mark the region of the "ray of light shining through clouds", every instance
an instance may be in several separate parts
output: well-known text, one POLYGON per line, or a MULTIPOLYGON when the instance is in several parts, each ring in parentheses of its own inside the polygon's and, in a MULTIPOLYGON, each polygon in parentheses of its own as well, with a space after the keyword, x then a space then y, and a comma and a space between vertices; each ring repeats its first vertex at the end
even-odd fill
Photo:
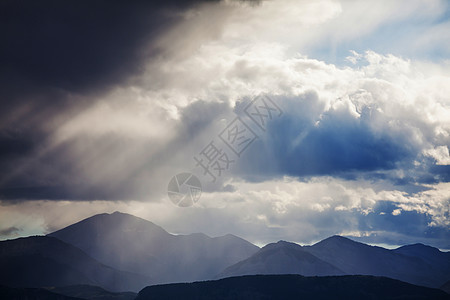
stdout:
POLYGON ((3 0, 0 6, 0 240, 51 233, 93 215, 118 211, 150 220, 174 235, 200 232, 212 237, 234 235, 259 246, 282 240, 304 245, 313 244, 335 234, 363 243, 391 248, 401 245, 421 243, 445 250, 450 248, 450 2, 445 0, 356 1, 352 0, 284 1, 82 1, 19 1, 3 0))

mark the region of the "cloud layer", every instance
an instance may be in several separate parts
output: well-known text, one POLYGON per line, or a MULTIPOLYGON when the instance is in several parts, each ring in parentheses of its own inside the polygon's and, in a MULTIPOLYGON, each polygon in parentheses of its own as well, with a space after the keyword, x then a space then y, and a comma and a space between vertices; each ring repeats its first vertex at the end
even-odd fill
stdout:
POLYGON ((52 230, 95 212, 120 209, 149 218, 175 232, 203 231, 213 235, 223 234, 223 227, 260 244, 282 238, 306 243, 334 234, 356 236, 367 242, 398 244, 425 239, 435 245, 449 248, 450 158, 450 99, 449 48, 445 41, 449 5, 442 1, 385 2, 368 7, 369 2, 337 1, 300 2, 294 1, 250 3, 229 1, 213 2, 170 1, 147 4, 138 2, 124 6, 117 2, 63 5, 53 3, 44 11, 43 6, 3 2, 2 34, 10 46, 0 50, 4 67, 0 73, 2 96, 0 130, 0 195, 2 210, 0 232, 4 237, 52 230), (212 184, 193 159, 212 140, 220 142, 219 134, 238 115, 242 115, 242 103, 263 92, 283 110, 282 116, 269 121, 266 132, 255 129, 258 139, 212 184), (204 185, 203 196, 196 207, 181 211, 167 199, 166 188, 171 176, 184 171, 196 173, 204 185), (55 216, 73 206, 73 215, 55 219, 55 216), (402 28, 421 29, 406 32, 402 28))

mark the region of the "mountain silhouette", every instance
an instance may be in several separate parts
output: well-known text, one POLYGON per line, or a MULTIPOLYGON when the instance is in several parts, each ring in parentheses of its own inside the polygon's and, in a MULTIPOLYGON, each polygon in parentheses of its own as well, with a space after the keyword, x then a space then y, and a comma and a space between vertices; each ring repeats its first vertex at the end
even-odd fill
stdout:
MULTIPOLYGON (((82 293, 127 298, 130 294, 106 294, 112 292, 137 291, 148 284, 187 282, 256 274, 297 274, 306 276, 363 275, 382 276, 424 286, 448 290, 450 275, 450 253, 422 244, 407 245, 393 250, 368 245, 340 236, 332 236, 311 246, 303 246, 283 241, 269 244, 261 248, 231 234, 213 238, 201 233, 182 235, 171 234, 152 222, 127 214, 117 212, 96 215, 45 236, 37 236, 0 242, 0 284, 14 288, 37 287, 56 287, 53 291, 65 291, 66 295, 79 297, 82 293), (105 294, 100 288, 107 290, 105 294)), ((334 285, 336 280, 324 282, 334 285)))
POLYGON ((162 228, 149 221, 127 214, 117 212, 110 214, 98 214, 50 234, 49 236, 58 238, 81 249, 94 258, 103 263, 118 269, 140 274, 150 277, 155 282, 178 282, 210 279, 225 268, 254 254, 259 248, 251 243, 233 235, 228 235, 212 238, 200 233, 185 235, 174 235, 169 233, 162 228))
POLYGON ((300 246, 296 244, 281 241, 264 247, 254 255, 223 270, 216 278, 221 278, 234 276, 264 274, 298 274, 308 276, 343 275, 366 275, 383 276, 401 280, 409 283, 436 288, 440 287, 450 279, 449 265, 450 261, 449 253, 442 252, 438 249, 423 245, 411 245, 392 250, 360 243, 341 236, 332 236, 311 246, 300 246))
POLYGON ((429 300, 436 299, 450 299, 450 295, 441 290, 418 286, 385 277, 363 276, 304 277, 300 275, 255 275, 251 276, 232 277, 213 281, 159 285, 147 287, 140 291, 136 300, 181 299, 185 300, 228 299, 302 299, 312 299, 316 300, 329 299, 384 299, 425 299, 429 300))
POLYGON ((443 252, 436 248, 426 245, 419 243, 416 244, 403 246, 398 248, 392 251, 397 253, 412 257, 416 257, 421 259, 433 266, 436 270, 435 271, 440 273, 450 275, 450 252, 443 252))
POLYGON ((219 274, 218 278, 243 275, 266 274, 298 274, 306 276, 344 275, 345 273, 332 265, 303 250, 303 247, 296 244, 283 241, 267 245, 250 257, 234 265, 229 267, 219 274))
POLYGON ((0 299, 29 300, 81 300, 82 298, 71 297, 51 292, 45 289, 39 288, 13 288, 4 286, 0 286, 0 299))
MULTIPOLYGON (((405 281, 410 283, 432 287, 439 287, 450 278, 450 273, 438 272, 435 264, 441 264, 448 263, 449 255, 439 256, 440 255, 430 256, 427 261, 422 257, 410 255, 405 255, 406 250, 390 250, 380 247, 363 244, 341 236, 333 236, 317 243, 311 246, 304 246, 304 250, 325 261, 333 265, 348 274, 369 275, 384 276, 405 281), (434 262, 431 260, 438 259, 434 262)), ((428 247, 427 249, 435 249, 432 251, 436 254, 442 253, 437 248, 428 247)))
POLYGON ((448 281, 440 287, 440 289, 448 293, 449 295, 450 293, 450 280, 448 281))
POLYGON ((100 263, 86 254, 81 250, 71 245, 52 237, 42 236, 32 236, 34 237, 21 238, 13 240, 0 241, 0 284, 12 287, 29 287, 62 286, 78 284, 87 284, 96 285, 112 291, 138 290, 151 282, 144 276, 116 270, 100 263))
POLYGON ((123 292, 117 293, 111 292, 97 286, 83 285, 72 285, 74 286, 55 287, 51 287, 46 289, 54 293, 66 296, 84 299, 95 300, 134 300, 138 294, 131 292, 123 292))

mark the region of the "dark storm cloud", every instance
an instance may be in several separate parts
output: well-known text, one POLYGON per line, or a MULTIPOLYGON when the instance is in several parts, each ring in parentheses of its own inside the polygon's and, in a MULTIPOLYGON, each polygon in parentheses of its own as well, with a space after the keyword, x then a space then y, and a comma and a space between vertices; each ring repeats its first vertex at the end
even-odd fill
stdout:
MULTIPOLYGON (((69 187, 64 177, 73 172, 74 166, 67 162, 64 150, 72 145, 65 144, 40 157, 33 157, 46 142, 52 129, 59 126, 92 103, 93 96, 103 94, 112 87, 125 85, 135 76, 143 72, 144 61, 163 54, 167 49, 158 48, 153 42, 166 31, 183 19, 182 12, 204 1, 170 0, 161 1, 1 1, 0 6, 0 107, 0 167, 2 171, 0 178, 0 198, 45 198, 54 199, 71 198, 91 199, 119 197, 124 195, 113 188, 111 192, 93 192, 94 188, 75 184, 76 188, 69 187)), ((112 136, 100 146, 121 144, 123 138, 112 136)))
MULTIPOLYGON (((150 193, 154 187, 166 185, 164 168, 182 169, 192 165, 192 156, 199 151, 226 125, 217 123, 218 119, 231 114, 229 104, 190 100, 186 108, 173 104, 180 118, 172 128, 176 135, 163 140, 145 140, 106 130, 93 137, 83 131, 49 149, 42 149, 53 132, 67 121, 114 87, 125 87, 144 79, 147 88, 152 91, 161 89, 163 93, 171 90, 174 81, 184 81, 182 92, 197 83, 188 79, 196 77, 195 68, 189 78, 178 75, 177 71, 160 74, 156 71, 149 77, 137 78, 152 58, 163 65, 170 53, 183 52, 173 41, 184 36, 179 30, 162 44, 170 49, 159 48, 153 42, 184 19, 180 13, 197 4, 197 1, 135 1, 125 4, 119 1, 74 2, 43 1, 2 1, 0 12, 0 33, 6 47, 0 47, 0 169, 0 199, 76 199, 81 200, 141 198, 150 193), (160 173, 151 173, 154 168, 160 173)), ((270 123, 267 132, 258 139, 239 161, 231 172, 252 181, 259 181, 287 175, 302 177, 329 175, 352 180, 359 178, 388 180, 398 185, 412 185, 416 182, 433 183, 450 180, 449 166, 437 166, 434 161, 420 156, 423 146, 415 144, 407 130, 374 130, 378 111, 372 106, 361 107, 359 118, 345 108, 326 108, 316 92, 309 92, 299 97, 274 97, 286 113, 282 117, 270 123), (388 172, 395 170, 407 171, 401 178, 388 172), (417 160, 426 162, 417 167, 413 164, 417 160)), ((221 23, 215 18, 215 23, 213 36, 220 35, 221 23)), ((256 67, 253 76, 258 79, 265 74, 256 67)), ((122 110, 129 104, 122 101, 114 109, 122 110)), ((194 41, 205 33, 193 31, 194 41)), ((202 27, 210 21, 208 13, 206 21, 198 22, 202 27)), ((384 115, 379 118, 385 123, 389 122, 384 115)), ((246 82, 252 80, 252 76, 244 76, 246 82)))
POLYGON ((124 83, 131 76, 141 73, 144 60, 161 52, 151 42, 162 33, 180 20, 180 12, 200 1, 170 1, 1 1, 0 6, 0 35, 2 43, 0 50, 0 103, 1 128, 11 126, 15 127, 23 123, 39 125, 43 118, 51 117, 55 113, 81 105, 80 100, 68 99, 68 95, 92 93, 100 93, 111 86, 124 83))
POLYGON ((9 92, 30 92, 23 89, 22 84, 29 84, 37 88, 48 87, 72 91, 96 90, 101 87, 120 82, 125 78, 139 71, 142 59, 158 50, 147 44, 149 49, 140 48, 177 20, 177 13, 198 1, 179 1, 170 1, 33 1, 2 1, 0 14, 2 45, 0 52, 2 71, 2 90, 7 87, 9 92))

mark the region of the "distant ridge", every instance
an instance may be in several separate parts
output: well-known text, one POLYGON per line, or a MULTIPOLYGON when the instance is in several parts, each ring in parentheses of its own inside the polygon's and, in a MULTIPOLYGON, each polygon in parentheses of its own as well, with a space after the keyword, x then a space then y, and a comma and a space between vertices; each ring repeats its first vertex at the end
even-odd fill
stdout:
POLYGON ((312 299, 316 300, 343 299, 417 299, 431 300, 436 299, 450 299, 450 295, 440 290, 418 286, 385 277, 363 276, 339 276, 317 277, 305 277, 298 275, 255 275, 249 276, 234 277, 211 281, 149 286, 140 291, 136 300, 182 299, 186 300, 221 299, 284 299, 312 299))
POLYGON ((450 274, 450 252, 442 252, 438 249, 430 246, 419 243, 415 244, 402 246, 394 250, 394 252, 408 256, 420 258, 429 263, 434 264, 440 264, 447 272, 447 274, 450 274))
POLYGON ((187 235, 173 235, 154 223, 128 214, 117 212, 110 214, 99 214, 83 220, 46 236, 23 238, 0 242, 0 275, 0 284, 21 287, 61 286, 74 285, 94 285, 110 291, 137 291, 145 285, 163 283, 187 282, 245 275, 268 274, 296 274, 308 276, 355 275, 370 275, 387 277, 418 285, 447 289, 450 278, 450 253, 422 244, 406 245, 393 250, 368 245, 340 236, 332 236, 311 246, 303 246, 283 241, 269 244, 261 249, 245 240, 230 234, 212 238, 202 233, 195 233, 187 235))
POLYGON ((440 265, 444 265, 449 262, 449 256, 435 248, 427 246, 430 249, 434 249, 435 254, 445 254, 442 256, 434 256, 437 260, 434 264, 419 257, 409 256, 403 254, 396 250, 389 250, 381 247, 368 245, 340 236, 332 236, 313 245, 303 247, 306 251, 323 260, 335 266, 348 274, 384 276, 404 281, 415 284, 438 288, 450 278, 450 273, 438 271, 440 265))
POLYGON ((134 300, 138 294, 131 292, 126 292, 116 293, 108 291, 97 286, 83 285, 71 285, 73 286, 55 287, 45 288, 54 293, 60 294, 65 296, 93 300, 134 300))
POLYGON ((298 274, 306 276, 344 275, 345 273, 334 266, 322 260, 307 252, 300 246, 296 244, 282 241, 276 243, 268 244, 252 256, 234 265, 229 267, 217 276, 219 278, 244 275, 265 274, 298 274))
POLYGON ((432 247, 418 244, 405 246, 394 250, 390 250, 380 247, 363 244, 341 236, 332 236, 311 246, 300 246, 296 244, 281 241, 277 243, 269 244, 252 256, 223 270, 216 278, 221 278, 234 276, 264 274, 297 274, 309 276, 342 275, 369 275, 390 277, 414 284, 438 288, 450 279, 450 258, 449 254, 432 247))

